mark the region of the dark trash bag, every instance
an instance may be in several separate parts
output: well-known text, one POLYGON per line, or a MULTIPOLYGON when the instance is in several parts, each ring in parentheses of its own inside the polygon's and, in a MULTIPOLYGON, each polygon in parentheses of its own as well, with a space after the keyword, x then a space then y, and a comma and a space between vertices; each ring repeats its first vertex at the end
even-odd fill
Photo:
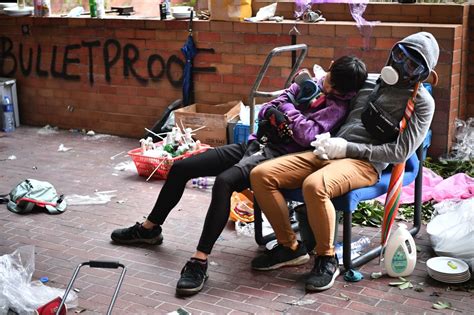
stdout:
POLYGON ((7 209, 15 213, 27 213, 32 211, 35 206, 46 208, 47 211, 51 214, 58 214, 65 211, 67 205, 63 195, 58 196, 58 195, 53 185, 47 182, 30 179, 26 179, 13 188, 9 195, 10 199, 7 205, 7 209))

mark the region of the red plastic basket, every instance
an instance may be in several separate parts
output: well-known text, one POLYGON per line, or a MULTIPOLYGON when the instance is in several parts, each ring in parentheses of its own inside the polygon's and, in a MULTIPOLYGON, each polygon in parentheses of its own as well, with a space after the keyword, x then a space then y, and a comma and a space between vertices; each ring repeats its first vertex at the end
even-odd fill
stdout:
MULTIPOLYGON (((172 158, 151 157, 142 155, 141 148, 134 149, 129 151, 128 154, 132 159, 137 169, 137 171, 140 176, 149 177, 153 173, 152 178, 157 179, 166 179, 171 168, 171 167, 175 161, 183 159, 203 152, 204 152, 211 147, 209 145, 201 144, 201 149, 191 152, 186 153, 182 155, 172 158)), ((161 146, 161 142, 156 144, 161 146)))

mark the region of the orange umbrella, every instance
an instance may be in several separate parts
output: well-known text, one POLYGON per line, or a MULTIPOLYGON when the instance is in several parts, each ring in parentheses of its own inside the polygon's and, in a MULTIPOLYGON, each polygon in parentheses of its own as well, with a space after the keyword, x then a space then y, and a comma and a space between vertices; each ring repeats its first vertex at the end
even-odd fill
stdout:
MULTIPOLYGON (((393 166, 384 208, 384 215, 381 234, 381 244, 384 248, 390 234, 394 219, 396 218, 398 212, 399 204, 403 181, 405 166, 405 162, 393 166)), ((411 98, 408 100, 404 115, 400 123, 400 133, 402 133, 406 126, 414 110, 415 104, 415 99, 420 83, 418 82, 415 86, 411 98)))

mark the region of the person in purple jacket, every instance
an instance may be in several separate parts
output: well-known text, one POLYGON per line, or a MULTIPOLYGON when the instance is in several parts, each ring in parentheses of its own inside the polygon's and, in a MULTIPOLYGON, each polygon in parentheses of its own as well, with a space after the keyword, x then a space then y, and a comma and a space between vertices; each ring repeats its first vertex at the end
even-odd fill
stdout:
MULTIPOLYGON (((212 196, 201 236, 195 253, 182 269, 176 290, 177 295, 191 295, 200 291, 208 277, 207 270, 207 258, 219 236, 222 232, 229 218, 231 194, 235 191, 239 192, 250 187, 250 170, 263 161, 287 154, 306 150, 311 148, 310 144, 318 134, 335 131, 344 121, 349 109, 349 101, 362 86, 367 77, 366 65, 359 59, 353 56, 344 56, 332 63, 328 72, 321 71, 312 79, 307 71, 296 76, 296 81, 277 98, 263 105, 259 113, 259 126, 257 134, 250 135, 247 143, 228 144, 185 159, 176 161, 171 168, 153 209, 145 221, 127 228, 115 229, 110 236, 115 243, 124 244, 144 243, 160 245, 163 239, 161 226, 172 209, 176 206, 183 194, 186 184, 190 179, 205 176, 216 176, 212 191, 212 196)), ((309 258, 306 249, 301 246, 301 263, 305 263, 309 258)))

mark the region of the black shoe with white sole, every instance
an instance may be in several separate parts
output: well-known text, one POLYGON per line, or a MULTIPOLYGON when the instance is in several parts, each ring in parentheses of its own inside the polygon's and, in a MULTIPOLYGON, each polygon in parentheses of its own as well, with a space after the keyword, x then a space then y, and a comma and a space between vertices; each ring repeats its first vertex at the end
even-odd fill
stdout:
POLYGON ((321 291, 326 290, 332 287, 337 276, 340 274, 338 260, 336 256, 315 256, 315 263, 313 268, 306 280, 305 288, 309 291, 321 291))
POLYGON ((176 293, 181 296, 186 296, 195 294, 202 290, 204 283, 208 279, 207 268, 208 267, 207 260, 205 261, 199 259, 191 258, 186 264, 183 268, 181 272, 181 276, 177 283, 176 289, 176 293))
POLYGON ((291 248, 279 244, 272 249, 267 251, 263 254, 253 259, 251 263, 252 268, 256 270, 260 270, 264 271, 277 269, 286 266, 296 266, 304 264, 309 261, 310 258, 305 247, 303 243, 298 242, 298 246, 296 250, 292 250, 291 248))
POLYGON ((111 235, 111 239, 116 243, 123 244, 145 244, 160 245, 163 240, 162 231, 161 226, 157 225, 151 229, 144 228, 138 221, 135 225, 127 228, 117 229, 113 231, 111 235))

